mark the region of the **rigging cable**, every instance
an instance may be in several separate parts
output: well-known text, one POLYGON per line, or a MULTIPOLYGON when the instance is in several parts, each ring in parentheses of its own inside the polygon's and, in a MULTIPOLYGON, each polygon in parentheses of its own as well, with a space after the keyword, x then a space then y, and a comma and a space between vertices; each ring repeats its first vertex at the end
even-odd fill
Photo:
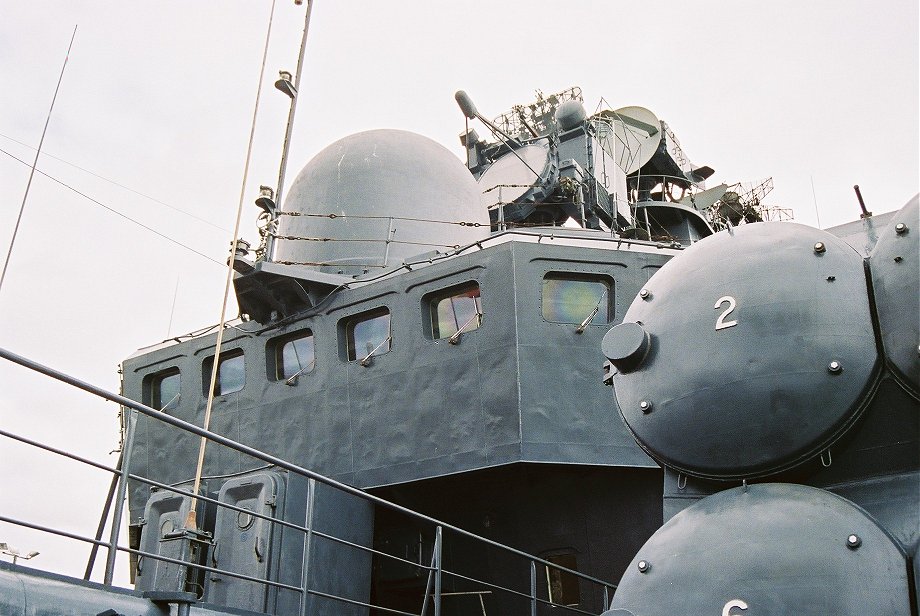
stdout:
POLYGON ((53 109, 65 71, 77 29, 77 25, 75 25, 60 74, 46 119, 40 140, 32 166, 22 202, 14 228, 13 233, 0 277, 0 290, 2 286, 6 274, 21 221, 28 196, 33 176, 36 169, 38 159, 41 153, 41 149, 48 127, 53 109))
POLYGON ((488 223, 440 220, 412 217, 385 215, 367 215, 336 213, 310 213, 295 211, 278 211, 277 216, 306 217, 340 219, 346 221, 350 218, 355 219, 397 220, 419 222, 456 225, 473 227, 488 226, 488 223))
MULTIPOLYGON (((115 186, 133 193, 144 198, 195 219, 218 230, 226 232, 230 232, 230 230, 214 223, 206 218, 199 216, 125 185, 113 180, 59 157, 46 152, 43 156, 56 160, 76 169, 93 176, 115 186)), ((4 134, 0 133, 0 137, 27 148, 35 150, 32 146, 4 134)), ((6 155, 16 158, 7 152, 0 150, 6 155)))
MULTIPOLYGON (((111 212, 147 230, 164 239, 222 266, 225 264, 207 255, 160 232, 140 222, 88 195, 68 184, 40 170, 34 169, 37 173, 53 181, 111 212)), ((0 152, 21 163, 28 165, 27 162, 0 148, 0 152)))
MULTIPOLYGON (((219 385, 217 378, 222 340, 226 321, 226 309, 234 271, 233 265, 238 245, 238 237, 253 146, 256 123, 268 52, 276 0, 272 0, 259 76, 243 175, 240 197, 236 217, 230 254, 227 265, 227 272, 219 325, 212 364, 203 426, 204 430, 209 430, 215 390, 219 385)), ((207 438, 202 435, 200 443, 191 500, 185 529, 197 530, 196 508, 201 482, 207 438)), ((307 11, 308 19, 312 1, 308 5, 307 11)))

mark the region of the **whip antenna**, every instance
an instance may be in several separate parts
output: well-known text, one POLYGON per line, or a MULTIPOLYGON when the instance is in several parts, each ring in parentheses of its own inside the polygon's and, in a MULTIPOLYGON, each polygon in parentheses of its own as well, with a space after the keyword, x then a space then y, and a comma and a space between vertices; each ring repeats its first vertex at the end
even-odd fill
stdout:
MULTIPOLYGON (((217 337, 211 370, 203 428, 209 430, 214 394, 218 383, 217 378, 222 340, 225 327, 227 302, 233 275, 233 263, 237 249, 239 230, 252 151, 257 117, 272 26, 275 4, 273 0, 270 12, 251 126, 249 141, 247 148, 241 191, 235 223, 228 266, 217 337)), ((185 524, 186 529, 197 530, 196 512, 197 504, 197 496, 200 488, 207 438, 202 436, 200 443, 189 512, 185 524)))
POLYGON ((48 127, 53 109, 63 77, 75 37, 77 29, 77 25, 75 25, 65 58, 49 109, 34 160, 31 169, 24 195, 17 219, 15 224, 13 233, 0 278, 0 287, 1 289, 6 274, 19 228, 28 196, 33 177, 36 169, 38 159, 41 153, 42 146, 48 127))

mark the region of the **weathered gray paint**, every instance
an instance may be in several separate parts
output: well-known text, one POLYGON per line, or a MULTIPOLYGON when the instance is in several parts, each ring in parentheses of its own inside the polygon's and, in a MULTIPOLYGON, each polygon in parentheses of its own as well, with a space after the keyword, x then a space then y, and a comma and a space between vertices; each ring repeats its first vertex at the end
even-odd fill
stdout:
POLYGON ((305 166, 293 183, 284 206, 285 211, 309 215, 305 217, 281 216, 275 255, 275 261, 332 263, 336 266, 315 266, 322 271, 357 273, 382 266, 402 263, 404 259, 433 250, 465 245, 488 237, 488 213, 480 207, 477 183, 454 154, 431 139, 406 131, 384 129, 363 132, 343 138, 324 149, 305 166), (321 241, 283 239, 283 237, 325 238, 321 241), (442 222, 476 223, 480 226, 462 226, 442 222))
MULTIPOLYGON (((866 510, 906 553, 915 553, 920 542, 920 509, 916 500, 920 490, 920 461, 916 455, 920 445, 920 417, 917 399, 894 361, 883 362, 878 380, 857 397, 861 415, 833 445, 813 449, 810 460, 801 460, 796 467, 769 478, 822 488, 844 497, 866 510)), ((882 350, 889 358, 893 350, 909 348, 915 355, 915 334, 910 333, 911 312, 916 310, 908 258, 896 263, 894 256, 916 254, 917 239, 908 232, 896 237, 893 225, 900 220, 916 220, 917 214, 888 215, 889 228, 880 233, 868 219, 845 226, 844 238, 854 247, 864 246, 863 256, 871 255, 864 265, 860 259, 857 286, 820 310, 837 318, 869 299, 873 335, 863 345, 870 354, 882 350), (872 273, 873 287, 859 290, 868 271, 872 273), (896 255, 892 251, 892 244, 900 245, 896 255), (883 343, 877 350, 877 339, 883 343)), ((672 519, 686 508, 741 481, 713 481, 693 477, 672 468, 664 468, 664 520, 672 519)), ((790 285, 775 270, 763 265, 751 269, 758 274, 749 276, 730 275, 725 279, 726 289, 740 280, 745 284, 759 284, 792 301, 804 294, 790 290, 790 285)), ((834 413, 845 412, 848 403, 834 395, 810 395, 801 405, 801 416, 813 424, 824 408, 834 413)), ((750 418, 751 402, 730 404, 722 423, 766 422, 773 414, 761 412, 750 418)), ((736 426, 730 438, 725 439, 721 464, 728 456, 751 451, 744 444, 751 432, 736 426)), ((791 418, 781 423, 783 443, 801 437, 801 421, 791 418)), ((731 397, 713 395, 711 404, 700 404, 708 417, 723 407, 731 397)), ((833 341, 835 352, 857 333, 856 328, 845 327, 833 341)), ((754 375, 748 371, 745 379, 734 381, 732 397, 741 397, 754 375)), ((678 277, 687 288, 707 288, 711 281, 693 278, 689 275, 678 277)), ((724 379, 713 376, 706 380, 697 369, 698 387, 721 387, 724 379)), ((831 333, 829 322, 822 319, 822 325, 805 329, 809 336, 831 333)), ((708 348, 687 338, 698 334, 692 333, 676 338, 696 349, 708 348)), ((770 355, 762 340, 758 347, 761 367, 770 355)), ((794 287, 804 274, 802 268, 793 268, 790 279, 794 287)), ((739 294, 739 311, 731 316, 749 320, 750 315, 741 311, 744 301, 739 294)), ((827 299, 828 293, 822 291, 810 304, 818 306, 827 299)), ((790 250, 789 234, 784 234, 775 242, 790 250)), ((791 325, 802 327, 806 318, 800 310, 791 325)), ((662 376, 652 384, 652 389, 670 386, 662 376)), ((689 262, 680 260, 671 265, 692 269, 689 262)), ((775 250, 762 253, 775 265, 775 250)), ((686 301, 692 301, 694 291, 679 294, 686 301)), ((655 279, 648 286, 654 292, 661 292, 655 279)), ((812 352, 815 344, 802 345, 802 352, 812 352)), ((827 241, 828 252, 841 249, 827 241)), ((784 356, 791 357, 800 351, 791 348, 784 356)), ((822 379, 827 372, 815 371, 815 378, 822 379)), ((636 315, 640 320, 649 321, 648 315, 636 315)), ((729 258, 728 250, 716 255, 729 258)), ((848 386, 860 386, 851 378, 848 386)), ((714 268, 696 268, 704 273, 714 268)), ((917 206, 915 200, 904 209, 917 206)), ((795 362, 783 361, 787 368, 795 362)), ((664 448, 673 456, 674 448, 664 448)), ((805 391, 799 386, 796 396, 805 391)), ((688 431, 678 430, 685 438, 688 431)), ((700 438, 710 438, 705 431, 700 438)), ((844 280, 838 275, 835 284, 844 280)), ((650 414, 661 411, 661 405, 650 414)))
POLYGON ((896 212, 887 212, 825 229, 828 232, 844 240, 864 256, 869 256, 877 242, 880 234, 887 226, 896 212))
POLYGON ((727 608, 733 600, 742 601, 752 614, 832 614, 843 616, 910 613, 908 569, 904 553, 869 515, 843 498, 822 490, 791 484, 762 484, 723 491, 703 500, 672 518, 641 548, 621 580, 611 606, 647 616, 669 616, 679 613, 696 614, 743 613, 727 608), (847 547, 849 535, 857 535, 859 547, 847 547), (638 568, 643 560, 649 566, 638 568))
MULTIPOLYGON (((133 591, 86 581, 11 564, 0 561, 0 614, 7 616, 35 616, 39 615, 68 616, 83 616, 110 613, 106 610, 112 610, 117 614, 136 616, 164 616, 164 610, 149 599, 143 598, 141 591, 133 591)), ((255 612, 241 610, 231 607, 191 605, 190 616, 255 616, 255 612)))
POLYGON ((895 372, 916 392, 920 392, 920 354, 917 349, 920 344, 920 268, 920 199, 916 196, 898 212, 880 235, 877 245, 873 248, 869 262, 871 267, 873 289, 885 354, 895 372))
MULTIPOLYGON (((784 474, 772 477, 773 481, 787 481, 822 488, 845 497, 871 514, 906 551, 916 550, 920 542, 920 509, 917 498, 920 493, 920 461, 917 454, 920 449, 920 415, 917 411, 917 403, 892 378, 884 378, 863 417, 830 451, 830 456, 825 455, 824 463, 817 457, 784 474)), ((685 476, 666 468, 664 472, 664 519, 667 520, 702 498, 737 484, 739 482, 709 481, 685 476)))
MULTIPOLYGON (((800 464, 835 442, 859 417, 880 369, 862 259, 848 244, 830 234, 802 225, 783 223, 756 223, 721 232, 690 247, 683 255, 664 266, 646 285, 647 296, 635 298, 625 320, 641 323, 652 339, 647 357, 635 370, 613 376, 617 407, 637 439, 652 456, 670 467, 690 475, 720 479, 759 478, 800 464)), ((614 327, 607 336, 615 337, 622 328, 614 327)))
MULTIPOLYGON (((609 406, 609 391, 601 385, 600 340, 608 327, 590 324, 582 335, 575 332, 576 324, 548 323, 542 318, 540 296, 543 275, 550 271, 603 273, 615 280, 614 323, 621 319, 630 300, 673 251, 653 248, 646 251, 556 245, 544 242, 510 241, 337 294, 321 313, 257 335, 228 330, 222 351, 245 350, 247 376, 244 390, 215 399, 213 430, 361 487, 380 486, 522 461, 646 467, 655 466, 636 445, 609 406), (422 298, 428 293, 473 280, 480 284, 484 314, 481 328, 463 334, 457 346, 424 337, 422 298), (391 310, 392 350, 365 367, 340 357, 339 320, 383 305, 391 310), (314 332, 317 357, 315 370, 300 377, 295 387, 268 378, 266 368, 271 339, 306 327, 314 332)), ((213 334, 136 355, 125 362, 125 395, 142 400, 144 377, 178 366, 183 374, 178 416, 200 424, 204 415, 203 361, 212 354, 213 334)), ((138 430, 135 466, 138 473, 174 483, 192 477, 198 439, 140 420, 138 430)), ((211 446, 206 456, 205 475, 223 475, 252 467, 238 455, 211 446)), ((146 489, 135 485, 130 509, 137 518, 146 500, 146 489)), ((254 322, 241 327, 254 332, 261 328, 254 322)))

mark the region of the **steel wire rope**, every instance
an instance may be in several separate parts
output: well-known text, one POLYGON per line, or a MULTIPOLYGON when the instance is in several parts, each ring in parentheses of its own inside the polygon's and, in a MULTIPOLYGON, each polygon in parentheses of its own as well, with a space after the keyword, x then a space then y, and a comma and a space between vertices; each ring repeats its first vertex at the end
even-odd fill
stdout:
POLYGON ((449 224, 461 226, 480 227, 489 226, 489 223, 485 223, 462 221, 454 221, 395 216, 370 215, 348 214, 324 213, 309 213, 286 211, 278 211, 277 216, 306 217, 337 219, 361 219, 394 220, 443 224, 449 224))
MULTIPOLYGON (((253 146, 257 118, 260 100, 276 2, 273 0, 271 5, 251 124, 250 132, 245 161, 238 208, 236 215, 230 254, 227 264, 227 272, 217 335, 211 369, 203 428, 208 432, 212 412, 215 390, 219 385, 217 379, 223 333, 225 329, 227 304, 234 271, 233 264, 238 246, 238 237, 253 146)), ((185 529, 197 530, 197 495, 200 489, 206 446, 208 440, 206 436, 201 436, 192 492, 195 496, 191 499, 188 516, 185 523, 185 529)), ((308 19, 312 2, 309 2, 307 10, 308 19)))
MULTIPOLYGON (((230 230, 214 223, 203 217, 201 217, 149 195, 111 179, 59 157, 45 152, 43 156, 56 160, 99 179, 149 200, 195 219, 220 231, 229 232, 230 230)), ((0 133, 0 137, 8 140, 27 148, 34 150, 36 149, 28 144, 13 138, 7 135, 0 133)), ((2 153, 12 156, 7 151, 2 153)))
MULTIPOLYGON (((224 263, 172 238, 125 214, 86 194, 65 182, 36 168, 37 173, 49 179, 88 200, 100 206, 110 212, 127 220, 164 239, 222 266, 224 263)), ((23 164, 28 165, 29 163, 0 148, 0 152, 23 164)))
POLYGON ((354 263, 320 262, 300 261, 277 260, 270 262, 279 265, 304 266, 317 267, 351 267, 374 268, 383 269, 393 267, 380 264, 360 263, 354 263))
POLYGON ((371 238, 342 238, 320 237, 294 236, 280 235, 272 233, 271 236, 277 239, 302 241, 323 242, 375 242, 379 243, 413 245, 432 247, 438 247, 455 249, 461 246, 458 244, 442 244, 436 243, 418 242, 406 240, 398 240, 371 238))
MULTIPOLYGON (((359 241, 369 241, 413 244, 451 248, 448 252, 440 253, 436 256, 424 259, 419 262, 433 262, 459 253, 472 246, 479 244, 482 240, 464 246, 458 245, 443 245, 418 243, 396 240, 379 240, 375 239, 365 240, 345 238, 313 238, 292 236, 294 237, 283 237, 279 239, 318 241, 340 241, 344 242, 359 241)), ((319 267, 333 267, 340 266, 388 269, 392 267, 379 264, 359 263, 349 263, 305 261, 275 260, 271 263, 282 265, 319 267)), ((556 226, 548 226, 544 223, 506 223, 506 227, 525 229, 547 228, 564 230, 566 227, 556 226)), ((387 274, 415 265, 415 263, 405 263, 387 274)), ((370 279, 363 279, 359 282, 368 282, 370 279)))
MULTIPOLYGON (((280 211, 276 213, 280 216, 305 217, 339 219, 363 219, 394 220, 442 224, 447 224, 472 227, 490 227, 492 223, 486 223, 463 221, 455 221, 419 218, 413 217, 361 215, 326 213, 319 213, 313 214, 298 212, 290 212, 280 211)), ((549 226, 545 223, 539 222, 532 223, 520 222, 505 222, 508 227, 544 227, 549 226)), ((558 202, 553 202, 553 205, 574 205, 574 201, 560 201, 558 202)), ((400 240, 390 240, 397 243, 400 240)))
MULTIPOLYGON (((386 269, 385 271, 370 277, 355 279, 355 283, 366 284, 394 275, 403 270, 411 271, 414 266, 426 263, 431 264, 461 254, 475 247, 484 250, 483 240, 479 240, 451 251, 434 255, 416 262, 387 267, 377 264, 359 264, 351 263, 347 264, 322 262, 271 261, 276 264, 298 266, 339 266, 344 265, 386 269)), ((336 286, 311 307, 284 317, 259 329, 247 331, 237 327, 239 331, 251 336, 257 336, 269 331, 282 327, 296 320, 310 317, 322 311, 323 305, 342 289, 351 288, 349 283, 343 283, 336 286)), ((162 342, 177 341, 198 337, 211 332, 219 326, 215 324, 185 334, 169 338, 162 342)), ((622 244, 647 243, 617 236, 615 240, 618 247, 622 244)), ((521 232, 509 230, 492 235, 489 239, 505 235, 514 235, 521 232)), ((679 248, 672 244, 668 246, 659 243, 656 248, 679 248)), ((537 225, 522 224, 522 226, 541 226, 537 225)), ((612 239, 604 241, 615 241, 612 239)))
MULTIPOLYGON (((185 244, 119 211, 40 169, 35 169, 37 173, 105 209, 176 245, 186 249, 223 267, 224 263, 185 244)), ((326 218, 335 219, 359 218, 366 219, 388 219, 476 227, 488 227, 490 223, 483 223, 463 221, 451 221, 410 217, 361 215, 321 214, 309 214, 297 212, 278 212, 279 215, 326 218)), ((278 239, 320 241, 378 241, 383 242, 388 240, 358 240, 335 238, 308 238, 280 236, 278 239)), ((333 266, 340 264, 326 262, 272 261, 279 264, 288 265, 333 266)), ((543 223, 505 222, 509 228, 530 228, 547 226, 543 223)), ((393 243, 414 244, 445 247, 455 249, 457 245, 415 243, 402 240, 389 240, 393 243)), ((27 162, 0 147, 0 153, 20 163, 29 166, 27 162)), ((378 264, 351 264, 372 267, 384 267, 378 264)), ((186 214, 183 210, 176 210, 186 214)))

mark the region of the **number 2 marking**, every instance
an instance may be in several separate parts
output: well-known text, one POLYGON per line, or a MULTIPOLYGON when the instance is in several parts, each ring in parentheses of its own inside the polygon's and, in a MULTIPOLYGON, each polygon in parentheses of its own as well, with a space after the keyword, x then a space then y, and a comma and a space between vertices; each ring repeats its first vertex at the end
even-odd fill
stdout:
POLYGON ((737 303, 734 297, 730 296, 723 296, 716 301, 714 309, 718 309, 724 303, 728 303, 728 307, 718 318, 716 322, 715 329, 716 331, 734 326, 738 324, 737 320, 732 320, 726 321, 725 319, 736 307, 737 303))

